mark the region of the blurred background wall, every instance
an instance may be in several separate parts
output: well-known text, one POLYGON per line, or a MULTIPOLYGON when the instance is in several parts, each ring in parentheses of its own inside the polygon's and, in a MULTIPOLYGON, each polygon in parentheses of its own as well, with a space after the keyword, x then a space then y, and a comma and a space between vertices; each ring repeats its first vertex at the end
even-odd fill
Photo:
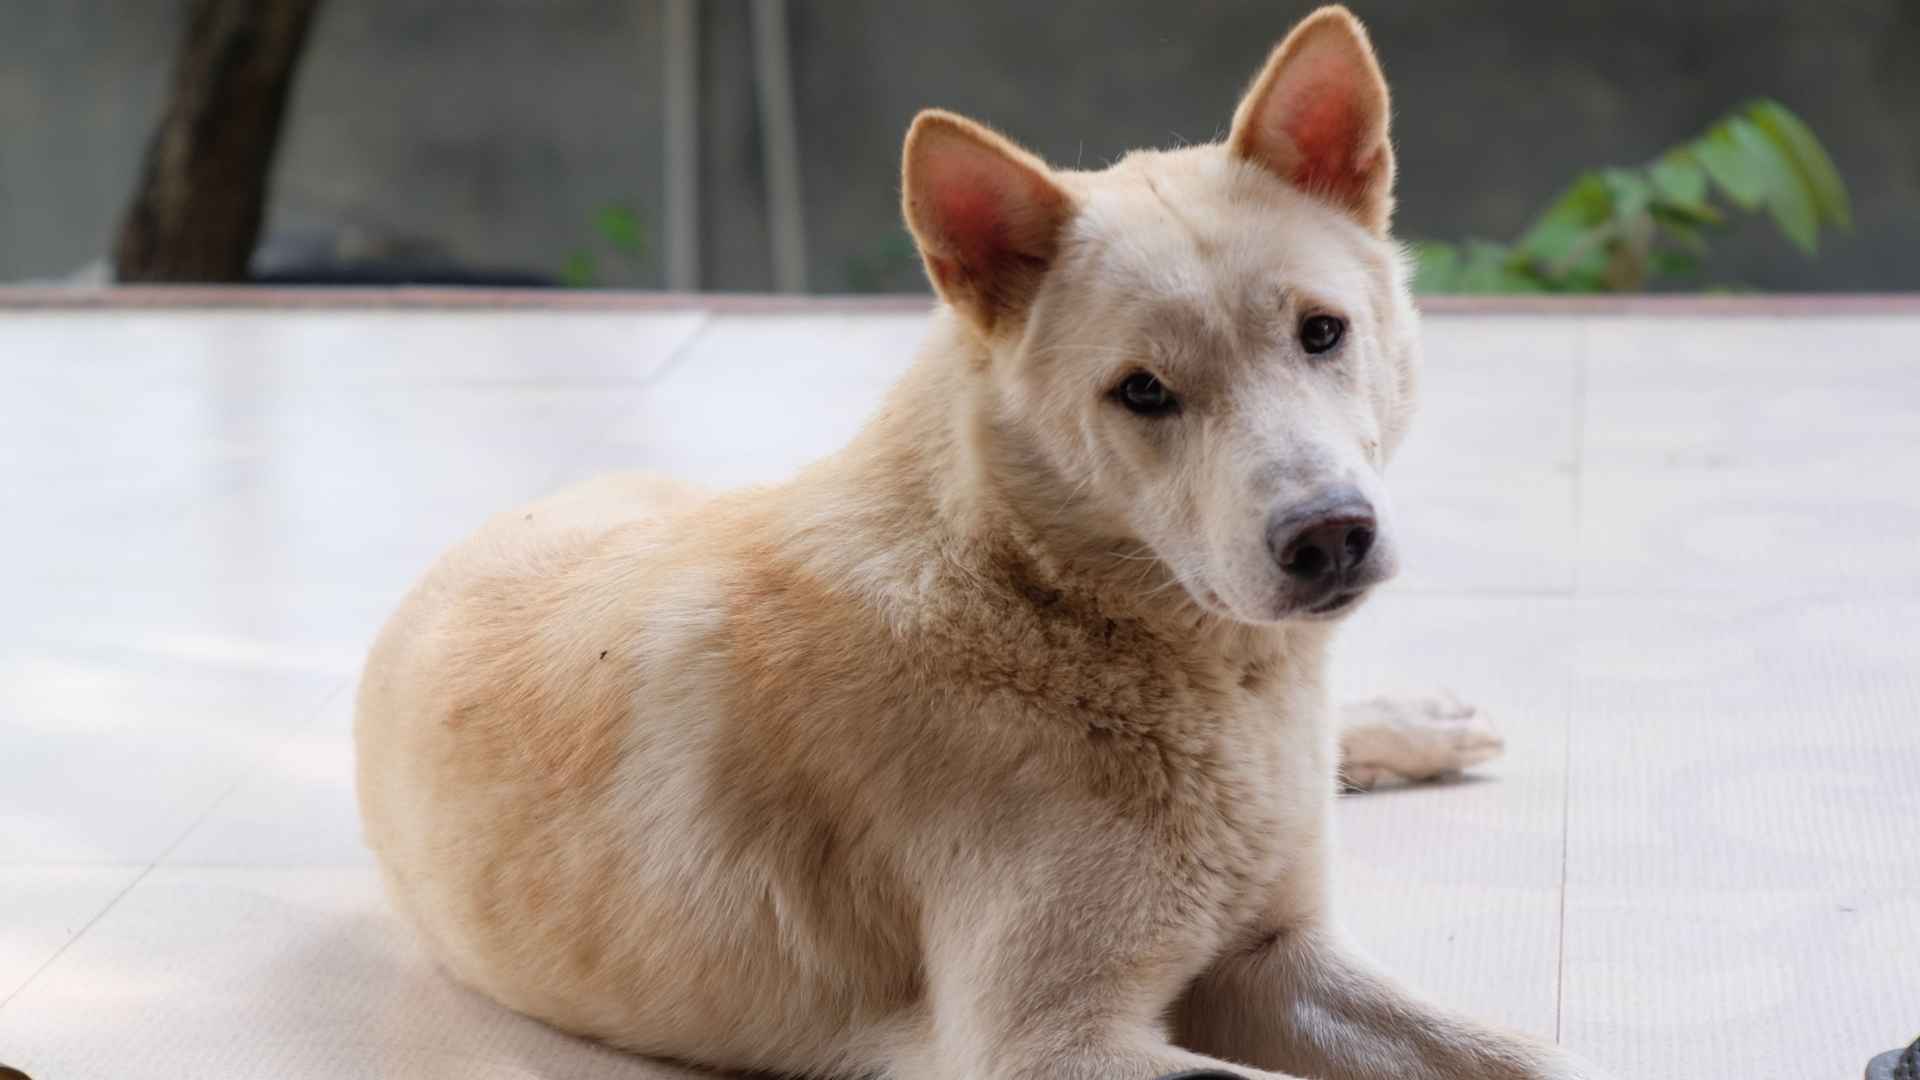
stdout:
MULTIPOLYGON (((1756 95, 1781 99, 1825 141, 1852 191, 1857 227, 1806 261, 1757 220, 1715 244, 1705 283, 1802 290, 1920 290, 1920 0, 1484 0, 1352 0, 1371 29, 1395 93, 1402 236, 1433 239, 1510 238, 1581 168, 1642 162, 1756 95)), ((298 260, 309 248, 425 253, 473 266, 560 275, 572 254, 595 243, 595 214, 608 205, 629 208, 643 235, 636 259, 598 258, 600 284, 662 286, 662 14, 658 0, 325 0, 298 78, 274 180, 263 259, 298 260)), ((1058 164, 1101 165, 1130 147, 1211 139, 1223 129, 1239 89, 1307 2, 1092 0, 790 0, 789 16, 811 289, 816 292, 921 290, 924 284, 897 222, 896 160, 900 137, 917 107, 940 104, 989 121, 1058 164)), ((67 276, 106 253, 159 106, 184 6, 176 0, 0 0, 0 281, 67 276)), ((702 287, 759 291, 772 282, 745 0, 700 2, 702 287)))

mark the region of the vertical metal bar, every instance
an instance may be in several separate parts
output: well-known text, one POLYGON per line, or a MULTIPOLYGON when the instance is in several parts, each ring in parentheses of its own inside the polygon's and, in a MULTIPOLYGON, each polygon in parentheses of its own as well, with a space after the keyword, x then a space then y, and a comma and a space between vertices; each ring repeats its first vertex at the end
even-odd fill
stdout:
POLYGON ((754 0, 751 11, 758 101, 765 174, 774 285, 779 292, 802 293, 806 291, 806 245, 800 182, 795 109, 792 92, 786 0, 754 0))
POLYGON ((664 16, 664 43, 663 68, 665 79, 664 183, 666 263, 666 278, 669 289, 687 292, 699 291, 701 242, 699 195, 700 156, 699 119, 699 68, 700 32, 698 0, 666 0, 664 16))

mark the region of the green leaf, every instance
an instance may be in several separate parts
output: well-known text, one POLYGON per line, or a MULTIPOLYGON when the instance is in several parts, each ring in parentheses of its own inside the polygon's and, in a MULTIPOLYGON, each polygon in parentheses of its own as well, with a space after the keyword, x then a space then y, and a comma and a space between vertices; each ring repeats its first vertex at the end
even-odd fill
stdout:
POLYGON ((1725 225, 1729 204, 1717 201, 1722 192, 1734 207, 1767 213, 1790 243, 1810 254, 1816 251, 1821 224, 1850 227, 1851 212, 1846 189, 1824 148, 1800 120, 1776 102, 1762 100, 1722 119, 1700 137, 1639 168, 1613 168, 1580 174, 1509 247, 1475 240, 1461 245, 1431 244, 1420 246, 1417 284, 1421 291, 1478 293, 1593 292, 1639 289, 1658 277, 1698 276, 1710 229, 1725 225))
POLYGON ((1770 215, 1787 238, 1809 256, 1816 254, 1818 238, 1818 217, 1812 192, 1784 150, 1752 122, 1736 117, 1731 123, 1731 129, 1764 184, 1766 206, 1770 215))
POLYGON ((1626 218, 1642 212, 1654 198, 1654 189, 1647 178, 1627 169, 1611 168, 1603 171, 1602 178, 1612 199, 1612 213, 1615 218, 1626 218))
POLYGON ((1725 221, 1725 215, 1711 203, 1686 204, 1658 200, 1649 207, 1649 212, 1656 221, 1666 226, 1681 225, 1697 227, 1722 225, 1725 221))
POLYGON ((1704 206, 1707 192, 1707 176, 1697 160, 1684 149, 1677 149, 1667 153, 1649 169, 1650 178, 1662 201, 1672 205, 1691 208, 1704 206))
POLYGON ((1548 291, 1545 285, 1527 270, 1524 263, 1505 246, 1476 240, 1459 246, 1432 242, 1419 244, 1416 249, 1418 261, 1416 287, 1424 295, 1537 293, 1548 291))
POLYGON ((1574 253, 1591 230, 1607 222, 1614 213, 1613 195, 1605 179, 1599 173, 1587 173, 1580 176, 1535 222, 1521 238, 1516 247, 1525 256, 1549 264, 1560 262, 1574 253))
POLYGON ((1459 267, 1461 259, 1459 250, 1452 245, 1435 242, 1424 242, 1416 246, 1417 264, 1414 285, 1417 292, 1430 295, 1457 292, 1459 267))
POLYGON ((1700 270, 1700 260, 1690 253, 1666 250, 1659 250, 1651 253, 1649 260, 1650 275, 1656 277, 1691 276, 1700 270))
POLYGON ((1682 249, 1700 256, 1707 252, 1707 243, 1700 224, 1682 217, 1668 216, 1661 206, 1656 205, 1652 213, 1653 220, 1660 226, 1662 235, 1676 243, 1682 249))
POLYGON ((581 288, 593 287, 597 278, 595 261, 590 253, 583 250, 577 250, 569 254, 561 273, 562 282, 568 287, 581 288))
POLYGON ((636 215, 626 207, 611 205, 602 208, 596 213, 595 222, 597 230, 615 249, 629 256, 638 256, 644 248, 642 229, 636 215))
POLYGON ((1796 168, 1809 189, 1821 221, 1849 230, 1852 224, 1850 202, 1845 185, 1826 150, 1808 127, 1795 115, 1776 101, 1762 100, 1749 107, 1748 114, 1753 122, 1779 146, 1796 168))
POLYGON ((1562 294, 1600 294, 1618 291, 1609 280, 1603 268, 1599 270, 1582 268, 1557 280, 1549 291, 1562 294))
POLYGON ((1758 209, 1765 198, 1767 181, 1761 166, 1750 160, 1745 146, 1734 134, 1734 124, 1746 122, 1729 120, 1717 126, 1690 146, 1694 155, 1714 182, 1738 205, 1749 210, 1758 209))
POLYGON ((1524 259, 1518 258, 1507 246, 1481 241, 1470 241, 1467 246, 1458 281, 1458 292, 1481 294, 1528 294, 1548 291, 1547 285, 1528 268, 1524 259))

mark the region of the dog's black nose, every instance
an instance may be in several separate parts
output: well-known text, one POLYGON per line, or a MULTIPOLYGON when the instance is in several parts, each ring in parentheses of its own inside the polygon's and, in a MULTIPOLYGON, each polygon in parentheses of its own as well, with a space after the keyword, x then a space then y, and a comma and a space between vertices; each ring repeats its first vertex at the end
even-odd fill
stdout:
POLYGON ((1276 517, 1269 528, 1268 543, 1275 559, 1287 575, 1305 584, 1333 583, 1353 573, 1365 560, 1375 541, 1377 524, 1372 505, 1356 491, 1350 489, 1276 517))

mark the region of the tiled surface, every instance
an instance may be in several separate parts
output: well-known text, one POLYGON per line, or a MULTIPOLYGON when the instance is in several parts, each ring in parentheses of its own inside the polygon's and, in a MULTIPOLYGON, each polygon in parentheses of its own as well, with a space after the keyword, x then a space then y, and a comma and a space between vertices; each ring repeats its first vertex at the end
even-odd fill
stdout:
POLYGON ((0 1012, 0 1048, 37 1077, 180 1075, 284 1077, 500 1078, 569 1077, 644 1080, 693 1076, 584 1043, 501 1009, 444 979, 387 913, 376 877, 360 868, 157 868, 0 1012))
POLYGON ((1575 474, 1579 451, 1576 404, 1586 324, 1567 318, 1515 317, 1472 321, 1472 333, 1455 332, 1458 320, 1428 319, 1421 411, 1389 474, 1396 500, 1397 522, 1409 547, 1401 591, 1565 591, 1573 582, 1575 474))
POLYGON ((107 907, 141 876, 142 869, 136 866, 0 866, 0 1006, 86 929, 107 907))
POLYGON ((1582 598, 1572 753, 1569 883, 1609 888, 1792 889, 1811 887, 1920 888, 1920 593, 1831 599, 1717 595, 1582 598))
MULTIPOLYGON (((437 975, 389 913, 358 835, 351 785, 350 680, 378 622, 432 554, 497 508, 600 468, 657 468, 713 485, 774 480, 847 438, 912 356, 923 318, 882 314, 177 312, 0 315, 0 598, 0 1060, 45 1078, 133 1076, 656 1077, 683 1074, 572 1040, 486 1004, 437 975)), ((1409 572, 1355 618, 1337 657, 1341 695, 1449 690, 1486 708, 1508 735, 1509 753, 1467 781, 1343 800, 1341 896, 1354 937, 1388 969, 1458 1009, 1565 1041, 1622 1076, 1855 1076, 1867 1057, 1920 1029, 1920 498, 1920 318, 1431 317, 1424 413, 1393 472, 1409 572)))
POLYGON ((362 842, 353 786, 352 727, 353 694, 344 686, 322 709, 318 721, 288 738, 256 762, 250 771, 163 860, 168 865, 280 867, 371 867, 372 855, 362 842))
POLYGON ((159 858, 270 750, 311 720, 325 697, 339 688, 338 677, 290 674, 267 667, 153 661, 123 649, 74 650, 26 643, 10 647, 0 662, 0 735, 7 751, 0 758, 0 865, 149 863, 159 858))
POLYGON ((1776 891, 1759 889, 1570 888, 1567 893, 1562 1036, 1624 1077, 1855 1077, 1872 1051, 1907 1045, 1920 1029, 1920 891, 1883 889, 1810 874, 1803 888, 1776 891))
POLYGON ((839 447, 854 435, 894 381, 911 365, 925 330, 925 316, 871 315, 862 317, 808 316, 715 319, 687 348, 668 378, 638 400, 590 453, 609 468, 638 467, 663 470, 703 486, 724 486, 772 482, 839 447))
POLYGON ((1585 524, 1579 545, 1580 584, 1596 591, 1693 591, 1718 588, 1791 596, 1827 590, 1910 589, 1920 565, 1920 504, 1911 481, 1920 421, 1919 347, 1911 318, 1861 317, 1812 320, 1596 320, 1590 328, 1584 473, 1585 524))

